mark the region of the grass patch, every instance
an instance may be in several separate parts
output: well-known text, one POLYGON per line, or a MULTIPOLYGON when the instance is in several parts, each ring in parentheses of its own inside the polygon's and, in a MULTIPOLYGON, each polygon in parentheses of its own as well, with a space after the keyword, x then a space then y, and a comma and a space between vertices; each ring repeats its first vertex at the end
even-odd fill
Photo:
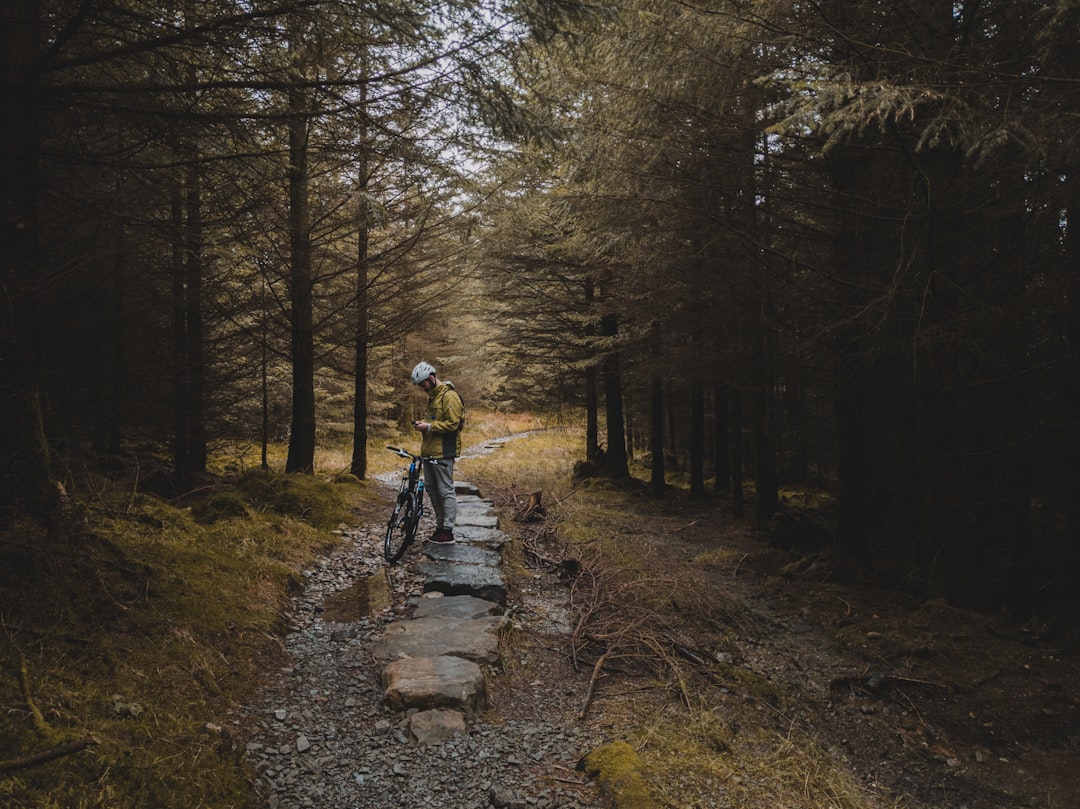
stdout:
POLYGON ((466 474, 510 512, 531 492, 542 490, 546 513, 543 527, 508 526, 521 537, 543 534, 548 551, 555 547, 580 562, 581 572, 570 584, 574 609, 568 655, 586 684, 585 719, 610 739, 625 739, 631 748, 610 746, 618 755, 595 763, 620 772, 629 755, 658 805, 672 807, 736 806, 765 809, 864 809, 881 806, 880 799, 867 793, 839 760, 804 733, 792 729, 780 736, 774 729, 787 697, 782 687, 754 669, 741 648, 740 638, 758 636, 766 625, 754 610, 718 585, 717 571, 778 567, 783 555, 765 546, 749 552, 704 542, 715 531, 745 532, 745 526, 715 517, 716 504, 690 504, 682 491, 672 490, 664 500, 654 500, 633 487, 612 485, 599 478, 574 481, 571 470, 584 457, 584 442, 579 430, 544 430, 508 444, 498 453, 470 462, 466 474), (690 557, 683 557, 688 529, 693 527, 704 547, 690 557))
MULTIPOLYGON (((13 809, 170 806, 227 808, 255 805, 236 708, 254 699, 261 673, 280 664, 286 610, 302 584, 301 571, 340 542, 334 531, 341 524, 383 520, 384 503, 375 485, 346 476, 352 449, 343 444, 321 446, 316 455, 317 475, 285 475, 259 468, 257 448, 246 444, 224 449, 211 458, 210 468, 223 477, 207 489, 172 502, 139 490, 137 471, 104 475, 78 463, 79 480, 68 483, 75 502, 61 526, 50 531, 30 521, 4 527, 0 532, 0 803, 13 809), (49 762, 27 765, 31 756, 55 754, 49 762)), ((538 417, 470 414, 466 443, 543 427, 538 417)), ((397 468, 401 460, 384 451, 385 444, 419 444, 415 436, 377 436, 368 443, 369 477, 397 468)), ((267 455, 271 470, 284 469, 285 448, 273 445, 267 455)))
POLYGON ((47 531, 30 522, 6 527, 0 537, 0 707, 0 804, 15 809, 170 806, 199 807, 247 807, 253 800, 235 708, 251 699, 262 672, 278 664, 289 598, 301 585, 301 570, 340 541, 331 530, 379 501, 371 486, 329 483, 310 476, 281 476, 258 471, 179 504, 131 491, 132 481, 96 477, 92 485, 75 492, 75 504, 60 530, 47 531), (84 748, 33 766, 19 766, 29 757, 85 743, 84 748))

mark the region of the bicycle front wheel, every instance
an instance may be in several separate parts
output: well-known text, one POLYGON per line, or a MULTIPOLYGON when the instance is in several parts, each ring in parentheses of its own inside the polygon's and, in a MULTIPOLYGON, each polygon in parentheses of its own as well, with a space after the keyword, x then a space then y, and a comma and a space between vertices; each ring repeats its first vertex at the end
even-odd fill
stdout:
POLYGON ((400 492, 392 514, 388 522, 384 543, 384 553, 387 563, 392 564, 400 560, 408 547, 414 539, 419 515, 415 496, 411 491, 400 492))

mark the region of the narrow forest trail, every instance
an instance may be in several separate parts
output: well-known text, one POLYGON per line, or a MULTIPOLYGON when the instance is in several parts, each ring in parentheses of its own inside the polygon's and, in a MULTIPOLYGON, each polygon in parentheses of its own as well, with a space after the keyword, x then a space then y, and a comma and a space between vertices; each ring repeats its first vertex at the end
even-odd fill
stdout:
MULTIPOLYGON (((645 504, 611 517, 603 531, 640 559, 656 580, 682 583, 670 613, 658 617, 683 648, 706 659, 704 668, 683 662, 684 687, 723 722, 730 739, 713 754, 723 775, 655 773, 661 805, 708 807, 846 807, 896 809, 1075 809, 1080 791, 1080 662, 1075 644, 1040 628, 872 587, 828 554, 805 557, 770 546, 730 517, 723 502, 645 504), (822 771, 843 771, 858 796, 832 794, 822 771)), ((410 613, 423 595, 416 547, 402 565, 386 571, 381 561, 381 524, 352 529, 344 547, 305 573, 306 589, 294 604, 286 667, 267 674, 263 700, 248 709, 252 731, 247 748, 266 807, 326 806, 590 807, 604 805, 598 789, 576 769, 581 756, 612 739, 632 738, 648 767, 665 758, 656 726, 693 722, 674 684, 616 665, 591 682, 593 658, 573 661, 569 649, 570 583, 547 566, 530 566, 515 547, 506 613, 510 620, 499 663, 486 669, 488 708, 468 723, 466 734, 424 748, 414 744, 403 717, 387 707, 372 650, 388 623, 410 613), (359 589, 366 599, 354 616, 344 617, 331 608, 359 589)), ((497 451, 510 436, 471 449, 461 460, 497 451)), ((390 497, 396 472, 382 479, 390 497)))
MULTIPOLYGON (((537 643, 555 648, 558 639, 543 640, 549 632, 561 631, 546 617, 552 610, 528 596, 534 586, 517 587, 505 610, 513 629, 504 638, 502 660, 486 667, 488 708, 469 721, 465 734, 422 747, 410 732, 409 716, 388 706, 381 681, 382 666, 372 654, 389 627, 412 612, 423 597, 423 576, 417 573, 425 542, 416 543, 399 566, 385 568, 381 554, 383 525, 362 525, 348 532, 345 545, 305 573, 305 590, 294 603, 291 632, 285 637, 286 666, 267 675, 262 698, 246 710, 250 731, 245 754, 255 770, 263 805, 271 809, 304 806, 377 807, 404 806, 584 808, 598 805, 596 791, 575 769, 578 760, 598 740, 573 722, 573 704, 582 698, 565 674, 551 675, 546 663, 531 653, 537 643)), ((496 452, 512 435, 468 449, 461 460, 496 452)), ((380 476, 390 503, 399 472, 380 476)), ((421 536, 433 526, 421 525, 421 536)))

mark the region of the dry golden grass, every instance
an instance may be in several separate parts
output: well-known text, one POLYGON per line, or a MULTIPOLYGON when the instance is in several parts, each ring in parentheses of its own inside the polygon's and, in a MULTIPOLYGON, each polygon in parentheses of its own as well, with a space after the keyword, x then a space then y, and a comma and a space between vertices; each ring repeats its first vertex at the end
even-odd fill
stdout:
POLYGON ((613 739, 626 738, 639 754, 654 795, 662 806, 682 809, 737 806, 743 809, 877 809, 890 804, 867 792, 841 762, 806 733, 793 729, 781 735, 775 728, 786 698, 781 687, 745 667, 730 638, 740 632, 760 632, 755 613, 731 594, 715 589, 709 571, 736 571, 747 552, 718 547, 685 560, 663 551, 676 526, 689 524, 677 500, 659 503, 602 482, 572 480, 571 469, 583 457, 584 443, 578 430, 542 430, 508 444, 497 453, 469 463, 467 475, 480 481, 505 507, 518 507, 529 493, 542 490, 546 516, 542 530, 558 532, 558 541, 550 544, 578 561, 583 568, 572 589, 575 627, 568 653, 589 685, 583 710, 584 720, 613 739))
POLYGON ((134 491, 133 480, 86 474, 64 523, 49 533, 26 524, 0 537, 0 588, 5 594, 0 621, 0 771, 0 805, 14 809, 169 806, 241 808, 254 801, 237 731, 228 719, 231 708, 250 699, 260 676, 279 652, 285 609, 306 565, 340 541, 329 529, 354 519, 349 512, 379 500, 362 484, 332 484, 307 476, 285 478, 257 471, 234 489, 220 487, 178 504, 134 491), (86 741, 87 747, 41 765, 11 767, 29 757, 86 741))

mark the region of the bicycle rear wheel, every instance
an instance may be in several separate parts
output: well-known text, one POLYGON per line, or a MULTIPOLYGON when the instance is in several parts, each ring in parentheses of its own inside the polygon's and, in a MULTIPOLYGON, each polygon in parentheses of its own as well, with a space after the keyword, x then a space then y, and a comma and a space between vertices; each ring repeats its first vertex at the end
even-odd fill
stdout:
POLYGON ((392 564, 399 561, 414 538, 418 521, 418 512, 416 498, 412 492, 405 491, 400 493, 387 526, 384 543, 384 555, 388 563, 392 564))

